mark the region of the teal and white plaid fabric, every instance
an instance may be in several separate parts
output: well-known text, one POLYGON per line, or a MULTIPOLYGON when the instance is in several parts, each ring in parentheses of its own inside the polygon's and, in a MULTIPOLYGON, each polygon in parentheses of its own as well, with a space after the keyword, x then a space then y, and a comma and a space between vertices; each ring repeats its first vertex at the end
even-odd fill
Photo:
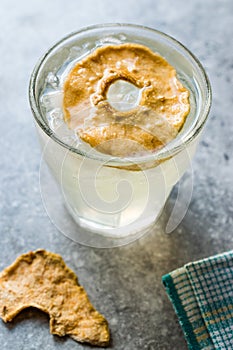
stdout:
POLYGON ((233 349, 233 251, 188 264, 162 277, 167 293, 175 309, 188 344, 189 349, 194 350, 204 349, 205 350, 229 350, 233 349))

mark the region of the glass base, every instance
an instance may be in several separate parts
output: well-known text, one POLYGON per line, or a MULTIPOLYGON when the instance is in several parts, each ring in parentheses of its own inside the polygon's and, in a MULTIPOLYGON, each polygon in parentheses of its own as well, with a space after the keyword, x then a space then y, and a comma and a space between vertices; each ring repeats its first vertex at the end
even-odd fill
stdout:
POLYGON ((42 200, 46 211, 50 219, 57 229, 67 237, 80 244, 98 248, 110 248, 125 245, 139 239, 149 231, 150 231, 159 216, 150 218, 122 227, 114 228, 110 226, 104 226, 79 216, 69 207, 64 199, 62 194, 46 163, 42 157, 40 171, 40 185, 42 200))

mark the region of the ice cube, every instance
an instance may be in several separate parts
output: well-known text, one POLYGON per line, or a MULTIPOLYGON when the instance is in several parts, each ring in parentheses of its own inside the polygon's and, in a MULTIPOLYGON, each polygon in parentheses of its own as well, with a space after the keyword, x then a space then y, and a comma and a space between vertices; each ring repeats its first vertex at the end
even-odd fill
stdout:
POLYGON ((107 97, 108 101, 111 105, 113 107, 118 110, 122 111, 126 111, 135 108, 138 104, 140 97, 140 89, 139 89, 134 85, 126 81, 122 80, 117 80, 115 83, 111 84, 111 85, 108 90, 107 97))
POLYGON ((42 106, 44 106, 47 111, 49 111, 55 108, 62 108, 62 98, 63 96, 62 91, 49 91, 51 92, 44 93, 41 98, 41 102, 42 106))
POLYGON ((50 72, 47 77, 46 82, 47 80, 48 86, 49 84, 52 88, 57 89, 59 85, 59 79, 56 74, 55 74, 51 72, 50 72))

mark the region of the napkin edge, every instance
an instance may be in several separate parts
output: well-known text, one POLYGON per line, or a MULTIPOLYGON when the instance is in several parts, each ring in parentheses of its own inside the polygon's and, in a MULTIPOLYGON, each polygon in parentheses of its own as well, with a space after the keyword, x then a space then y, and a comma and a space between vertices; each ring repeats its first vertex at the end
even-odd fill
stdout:
POLYGON ((178 316, 179 322, 180 325, 182 329, 189 348, 191 350, 201 350, 200 344, 198 343, 191 323, 190 322, 179 297, 174 284, 172 276, 170 274, 166 274, 162 276, 162 282, 166 290, 168 296, 171 302, 177 316, 178 316))

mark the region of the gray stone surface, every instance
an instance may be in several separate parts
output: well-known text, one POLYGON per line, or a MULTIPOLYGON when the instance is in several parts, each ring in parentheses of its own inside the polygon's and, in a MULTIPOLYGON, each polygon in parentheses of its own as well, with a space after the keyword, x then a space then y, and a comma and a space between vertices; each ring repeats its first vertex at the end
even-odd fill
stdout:
MULTIPOLYGON (((61 254, 69 266, 76 272, 94 304, 109 319, 112 335, 112 349, 120 350, 159 349, 183 350, 187 348, 178 322, 161 284, 162 275, 188 262, 233 248, 233 155, 233 124, 232 120, 233 100, 233 0, 158 1, 148 0, 137 1, 133 0, 103 1, 86 0, 54 1, 1 0, 0 11, 0 128, 1 132, 0 143, 0 232, 1 236, 0 255, 0 269, 4 268, 22 253, 41 247, 61 254), (170 235, 163 233, 169 211, 175 200, 175 190, 169 200, 161 218, 153 231, 141 240, 127 246, 110 250, 88 248, 74 243, 60 233, 49 220, 42 204, 38 179, 40 152, 28 103, 27 92, 29 77, 35 63, 48 47, 66 34, 87 25, 103 22, 127 22, 147 25, 163 31, 175 37, 191 49, 202 62, 208 73, 213 87, 213 106, 207 126, 193 164, 194 180, 194 189, 190 206, 180 226, 170 235)), ((20 350, 89 349, 88 345, 81 345, 68 338, 61 339, 49 334, 48 316, 36 310, 23 311, 11 324, 0 323, 0 350, 16 349, 20 350)))

